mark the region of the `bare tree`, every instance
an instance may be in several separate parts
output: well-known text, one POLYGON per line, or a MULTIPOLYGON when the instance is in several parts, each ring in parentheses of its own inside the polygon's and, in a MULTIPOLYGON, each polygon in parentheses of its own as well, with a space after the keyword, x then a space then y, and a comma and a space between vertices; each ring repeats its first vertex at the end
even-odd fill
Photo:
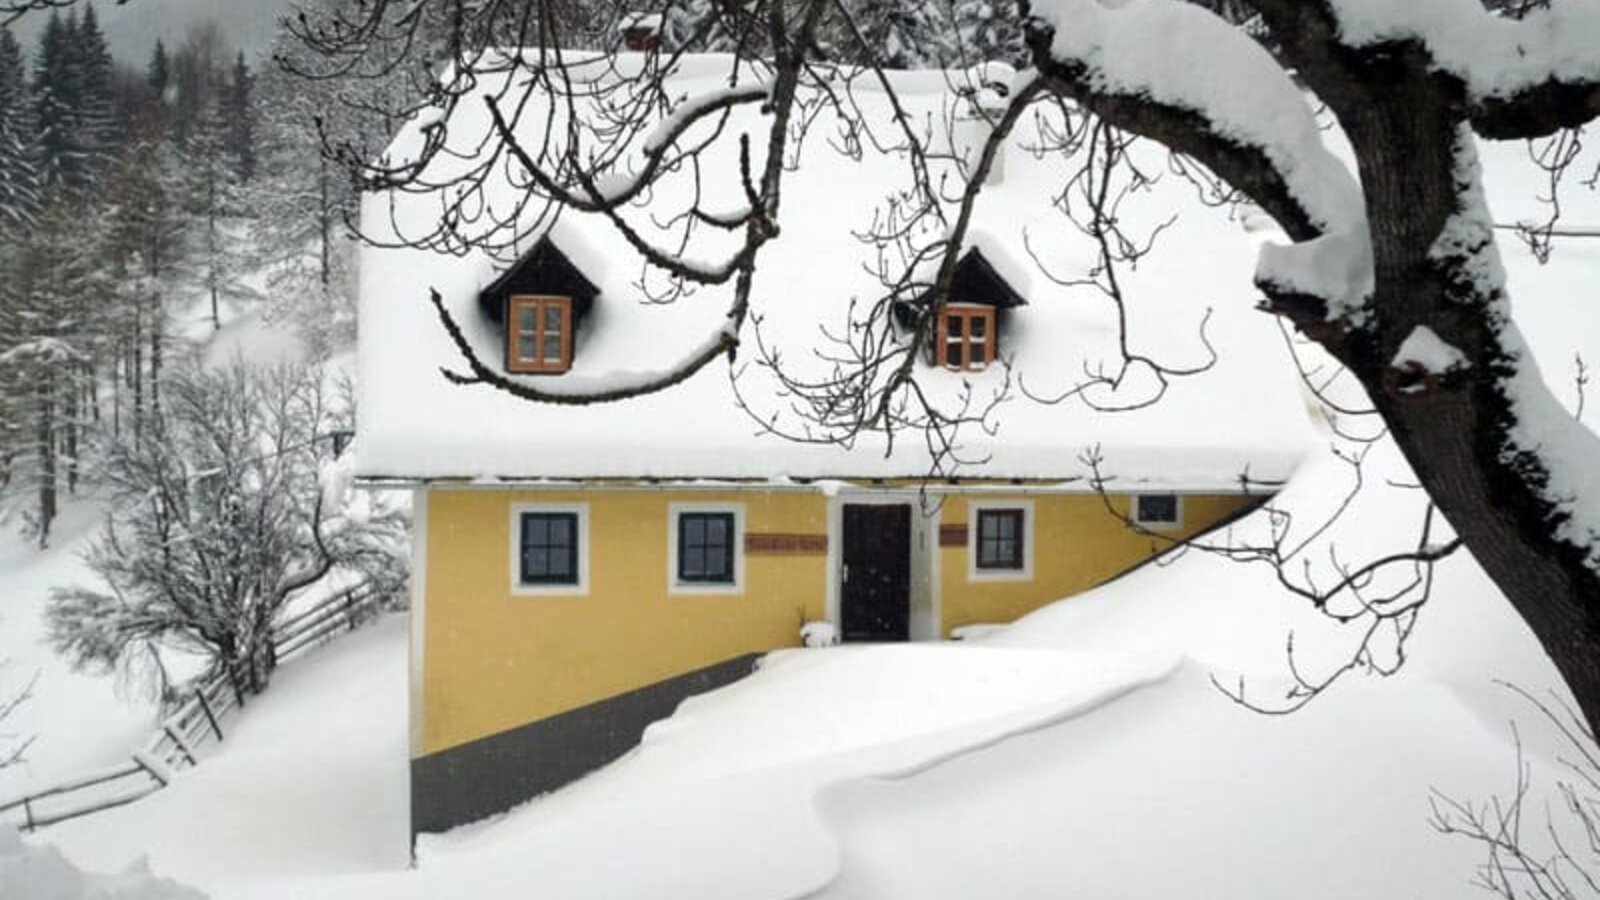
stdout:
MULTIPOLYGON (((1266 248, 1256 278, 1266 308, 1321 345, 1362 384, 1435 506, 1533 630, 1569 684, 1587 721, 1600 722, 1600 528, 1590 487, 1564 460, 1600 459, 1600 440, 1559 408, 1510 320, 1473 140, 1559 139, 1600 113, 1600 15, 1594 2, 1570 0, 1500 16, 1466 0, 1434 0, 1372 8, 1342 0, 1243 0, 1226 11, 1251 22, 1249 35, 1201 5, 1167 2, 1104 5, 1096 0, 1022 1, 1034 69, 994 112, 994 136, 963 174, 977 175, 1031 104, 1069 104, 1119 131, 1159 140, 1188 166, 1266 211, 1292 243, 1266 248), (1361 180, 1333 155, 1313 110, 1330 115, 1353 146, 1361 180), (1452 363, 1432 368, 1401 351, 1415 337, 1453 349, 1452 363), (1130 51, 1160 43, 1172 54, 1130 51)), ((603 387, 565 380, 535 387, 505 377, 476 357, 441 304, 440 317, 462 351, 462 368, 448 377, 545 403, 590 403, 664 390, 750 341, 759 253, 781 230, 784 159, 819 103, 851 116, 839 77, 889 81, 870 66, 841 75, 834 58, 875 59, 847 5, 831 0, 779 0, 714 6, 705 25, 735 38, 726 91, 681 101, 668 95, 660 79, 695 42, 663 51, 644 69, 614 66, 607 80, 574 77, 576 60, 551 6, 523 0, 433 6, 448 25, 451 66, 433 99, 439 105, 489 103, 496 137, 473 169, 454 179, 458 202, 442 211, 439 229, 415 243, 455 251, 470 230, 477 244, 506 253, 562 209, 610 218, 649 265, 679 285, 735 284, 725 324, 674 367, 603 387), (721 260, 693 261, 631 228, 623 211, 664 172, 695 166, 715 142, 766 145, 761 162, 703 175, 737 180, 749 202, 731 214, 695 203, 661 215, 690 227, 719 227, 742 238, 721 260), (513 169, 527 189, 523 206, 490 224, 472 186, 497 167, 513 169), (528 74, 513 91, 486 99, 474 92, 479 76, 511 67, 528 74), (553 117, 537 147, 518 143, 517 116, 534 107, 553 117), (745 103, 767 111, 761 133, 711 127, 745 103), (571 114, 602 91, 612 115, 601 121, 571 114), (636 162, 626 184, 602 177, 625 158, 636 162), (523 51, 492 54, 482 49, 490 38, 523 51), (533 91, 556 99, 549 105, 528 104, 533 91)), ((914 364, 929 329, 915 326, 862 352, 817 391, 858 401, 818 406, 821 430, 948 429, 974 413, 928 413, 914 364)), ((937 259, 927 317, 943 307, 971 206, 981 201, 982 178, 969 177, 959 197, 940 192, 938 146, 901 115, 897 127, 926 210, 947 222, 946 240, 920 251, 937 259)), ((382 38, 419 41, 425 4, 375 0, 303 35, 330 60, 357 66, 382 38)), ((427 128, 424 152, 399 164, 361 167, 368 186, 431 191, 427 162, 443 145, 443 123, 427 128)))
MULTIPOLYGON (((27 749, 32 742, 32 737, 26 737, 4 730, 0 730, 0 770, 21 762, 27 749)), ((37 679, 36 675, 13 693, 0 688, 0 729, 6 728, 5 723, 20 706, 31 698, 33 686, 37 679)), ((4 661, 0 661, 0 670, 4 669, 5 665, 4 661)))
POLYGON ((404 579, 404 518, 387 507, 353 513, 334 502, 324 476, 332 458, 334 433, 348 428, 348 409, 335 405, 315 372, 290 366, 258 371, 238 363, 214 373, 191 365, 175 369, 164 387, 166 402, 148 440, 118 442, 109 451, 102 476, 116 504, 100 538, 87 550, 87 561, 104 586, 53 590, 49 615, 51 644, 79 665, 107 670, 139 661, 152 646, 167 644, 206 654, 248 693, 264 689, 276 664, 270 630, 288 601, 339 569, 361 572, 392 585, 404 579))
POLYGON ((1485 854, 1476 879, 1479 886, 1506 900, 1579 900, 1600 896, 1600 760, 1595 733, 1558 698, 1539 698, 1514 685, 1504 685, 1528 702, 1560 737, 1559 771, 1553 782, 1555 802, 1538 803, 1544 785, 1536 783, 1533 766, 1525 757, 1520 732, 1513 726, 1516 749, 1516 774, 1510 795, 1479 802, 1459 800, 1436 790, 1432 799, 1432 824, 1440 833, 1457 836, 1478 844, 1485 854))

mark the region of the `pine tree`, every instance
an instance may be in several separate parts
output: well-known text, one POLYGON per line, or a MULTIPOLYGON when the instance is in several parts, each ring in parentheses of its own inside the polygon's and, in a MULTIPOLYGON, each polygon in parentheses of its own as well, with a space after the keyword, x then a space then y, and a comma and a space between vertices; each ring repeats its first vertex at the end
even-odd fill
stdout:
POLYGON ((957 55, 952 41, 947 0, 851 0, 852 12, 864 39, 861 62, 874 62, 888 68, 908 69, 937 66, 957 55))
POLYGON ((75 19, 65 19, 53 12, 42 33, 35 61, 33 84, 34 122, 37 129, 41 182, 47 190, 75 184, 85 164, 83 151, 77 140, 75 113, 77 107, 76 80, 73 75, 70 55, 77 28, 75 19))
POLYGON ((254 106, 255 77, 248 68, 244 55, 241 51, 237 56, 227 87, 223 105, 227 128, 225 148, 238 183, 247 183, 254 177, 257 161, 256 137, 255 133, 256 113, 254 106))
POLYGON ((228 125, 219 97, 204 110, 182 153, 187 179, 184 205, 192 223, 195 272, 209 298, 213 328, 221 328, 221 305, 224 300, 252 296, 240 280, 243 262, 237 236, 225 227, 225 219, 238 212, 239 195, 227 150, 228 125))
POLYGON ((669 4, 664 8, 663 41, 668 50, 690 50, 698 52, 728 52, 735 49, 735 39, 729 34, 717 0, 680 0, 669 4))
POLYGON ((1004 0, 955 0, 954 17, 959 46, 967 59, 946 62, 963 66, 990 61, 1000 61, 1019 67, 1027 63, 1027 51, 1024 45, 1020 21, 1015 3, 1004 0))
POLYGON ((78 101, 76 116, 91 178, 108 163, 118 147, 119 137, 113 100, 113 83, 114 63, 94 6, 90 4, 85 9, 70 56, 74 75, 77 81, 76 93, 78 101))
POLYGON ((9 29, 0 29, 0 254, 19 229, 31 223, 39 202, 38 172, 34 164, 33 127, 27 85, 26 68, 21 48, 9 29))
POLYGON ((98 302, 104 287, 98 275, 98 233, 78 206, 60 197, 48 203, 7 262, 4 278, 9 294, 0 310, 0 382, 17 390, 8 412, 16 418, 7 448, 14 491, 18 481, 35 496, 33 522, 41 547, 48 544, 63 485, 69 490, 75 487, 83 438, 83 412, 92 406, 92 365, 103 339, 103 305, 98 302))

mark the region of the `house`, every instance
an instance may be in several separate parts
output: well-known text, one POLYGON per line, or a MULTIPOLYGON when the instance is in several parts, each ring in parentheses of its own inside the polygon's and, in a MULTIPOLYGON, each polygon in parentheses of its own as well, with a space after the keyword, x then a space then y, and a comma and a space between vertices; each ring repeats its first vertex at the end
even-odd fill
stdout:
MULTIPOLYGON (((1019 133, 981 210, 918 379, 933 402, 982 414, 956 434, 958 464, 927 481, 934 458, 921 433, 863 434, 848 443, 786 440, 806 424, 755 348, 781 355, 799 376, 831 370, 816 348, 858 326, 897 263, 865 234, 906 175, 903 160, 818 106, 785 187, 784 233, 759 258, 757 317, 747 323, 739 364, 713 367, 659 394, 599 405, 532 405, 493 388, 451 384, 440 373, 463 363, 428 298, 436 292, 475 354, 526 385, 577 392, 625 382, 673 364, 723 327, 730 288, 702 287, 659 304, 665 283, 603 217, 537 208, 503 159, 471 195, 473 240, 436 233, 451 186, 392 191, 366 200, 363 228, 383 240, 362 252, 357 470, 368 485, 412 491, 415 513, 410 700, 413 833, 443 830, 508 808, 616 758, 683 698, 743 676, 764 652, 800 645, 805 622, 828 622, 843 641, 950 640, 965 626, 1003 622, 1107 580, 1257 504, 1291 473, 1310 439, 1303 405, 1276 327, 1233 295, 1249 285, 1253 249, 1228 209, 1201 205, 1187 182, 1136 194, 1122 214, 1129 222, 1162 223, 1181 205, 1160 253, 1121 274, 1140 315, 1129 336, 1142 353, 1191 366, 1216 349, 1215 366, 1171 384, 1162 402, 1112 415, 1057 398, 1117 351, 1116 306, 1060 273, 1086 271, 1095 251, 1061 219, 1062 159, 1039 159, 1025 147, 1040 134, 1019 133)), ((485 103, 461 102, 449 118, 433 184, 476 165, 491 125, 485 103)), ((962 109, 946 72, 894 74, 904 105, 935 128, 962 109)), ((673 192, 700 175, 686 165, 628 212, 645 236, 665 234, 673 192)), ((681 97, 716 89, 727 74, 727 57, 685 58, 668 84, 681 97)), ((871 127, 883 127, 888 101, 881 87, 856 79, 846 89, 871 127)), ((440 125, 423 115, 396 138, 389 161, 407 161, 440 125)), ((727 139, 707 154, 705 171, 737 172, 736 143, 727 139)), ((518 71, 477 81, 481 94, 515 97, 518 71)), ((697 232, 685 258, 715 258, 722 232, 697 232)), ((538 95, 520 133, 532 145, 543 137, 538 95)), ((726 128, 761 128, 753 105, 735 109, 726 128)), ((738 186, 700 178, 707 207, 738 186)), ((606 65, 654 65, 625 56, 606 65)), ((596 63, 593 79, 616 77, 596 63)))

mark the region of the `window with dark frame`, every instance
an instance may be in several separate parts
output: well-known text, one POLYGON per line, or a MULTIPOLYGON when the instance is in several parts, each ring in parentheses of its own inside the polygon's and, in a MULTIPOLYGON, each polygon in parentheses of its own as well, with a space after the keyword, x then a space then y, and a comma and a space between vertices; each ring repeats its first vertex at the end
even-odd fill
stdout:
POLYGON ((578 585, 579 576, 579 520, 577 512, 529 512, 520 514, 520 551, 519 579, 521 583, 531 585, 578 585))
POLYGON ((735 515, 730 512, 683 512, 678 515, 677 578, 679 582, 701 584, 733 584, 735 580, 735 515))
POLYGON ((980 569, 1020 570, 1024 568, 1024 512, 1020 509, 979 509, 977 515, 976 567, 980 569))
POLYGON ((1176 525, 1179 519, 1177 494, 1143 494, 1136 497, 1136 523, 1148 525, 1176 525))
POLYGON ((977 371, 984 370, 995 357, 995 308, 984 306, 949 305, 939 321, 938 334, 935 346, 938 365, 954 370, 977 371))
POLYGON ((530 295, 518 295, 510 297, 507 313, 507 331, 508 339, 507 370, 516 373, 558 373, 567 371, 571 367, 572 347, 572 303, 569 297, 530 295))

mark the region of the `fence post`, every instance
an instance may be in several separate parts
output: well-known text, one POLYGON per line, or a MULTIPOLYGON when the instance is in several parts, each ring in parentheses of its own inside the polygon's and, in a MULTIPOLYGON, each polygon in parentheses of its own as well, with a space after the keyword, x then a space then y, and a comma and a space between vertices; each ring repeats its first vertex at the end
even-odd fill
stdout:
POLYGON ((196 759, 190 751, 186 744, 175 732, 170 724, 164 724, 163 729, 174 745, 183 755, 191 767, 196 765, 196 759))
POLYGON ((168 785, 168 781, 155 769, 146 763, 145 759, 138 753, 134 753, 133 760, 138 767, 146 772, 155 781, 163 788, 168 785))
POLYGON ((203 682, 196 693, 200 705, 219 743, 224 739, 223 733, 206 697, 206 686, 203 682))
POLYGON ((243 709, 245 705, 243 692, 239 682, 236 667, 232 662, 224 661, 224 671, 235 695, 238 708, 243 709))

